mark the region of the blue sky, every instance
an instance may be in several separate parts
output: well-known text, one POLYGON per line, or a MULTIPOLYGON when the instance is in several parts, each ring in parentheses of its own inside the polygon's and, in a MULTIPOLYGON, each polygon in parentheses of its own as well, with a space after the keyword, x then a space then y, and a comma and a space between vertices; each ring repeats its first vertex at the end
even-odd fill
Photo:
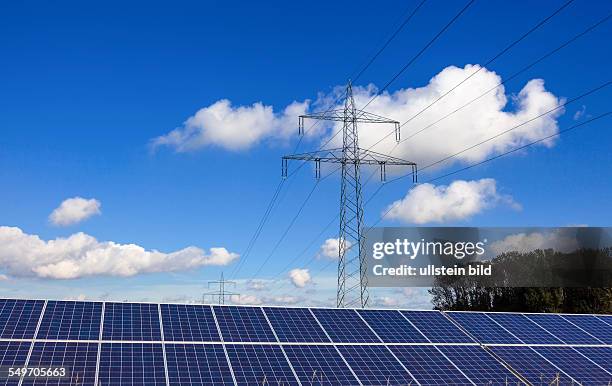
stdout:
MULTIPOLYGON (((151 141, 172 131, 201 109, 227 98, 235 108, 260 102, 280 114, 287 105, 328 94, 363 64, 390 34, 407 8, 418 4, 393 1, 371 2, 272 2, 265 6, 252 2, 108 2, 97 4, 67 1, 62 3, 12 2, 0 5, 0 180, 0 226, 14 227, 47 241, 83 232, 101 241, 138 245, 148 250, 171 252, 191 246, 202 248, 223 247, 232 252, 243 253, 280 178, 280 157, 293 151, 298 134, 278 140, 264 138, 245 149, 233 150, 212 143, 189 152, 178 152, 171 146, 151 148, 151 141), (70 226, 54 226, 47 218, 65 199, 79 196, 99 200, 102 213, 70 226)), ((435 182, 445 186, 456 180, 495 179, 498 197, 510 197, 521 209, 500 202, 467 217, 445 220, 444 225, 487 226, 561 226, 575 224, 609 226, 612 190, 609 118, 604 118, 557 140, 549 147, 539 146, 435 182)), ((388 88, 390 93, 424 86, 446 67, 482 64, 563 3, 558 1, 526 2, 477 1, 438 41, 388 88)), ((2 266, 7 278, 0 285, 6 296, 115 298, 192 300, 200 297, 206 282, 234 267, 205 266, 176 272, 144 273, 129 277, 98 275, 66 280, 19 275, 2 266)), ((287 262, 304 249, 338 211, 339 181, 335 175, 323 181, 259 278, 273 280, 279 290, 274 294, 239 285, 238 292, 263 298, 289 295, 325 301, 334 295, 334 266, 313 275, 330 260, 318 259, 309 267, 302 266, 327 238, 338 237, 335 224, 294 266, 311 269, 312 282, 304 288, 294 288, 285 277, 273 277, 287 262)), ((512 100, 531 79, 543 79, 545 90, 560 99, 574 97, 610 79, 612 23, 608 22, 505 85, 508 101, 501 112, 521 110, 512 100)), ((577 1, 487 68, 503 79, 610 13, 609 3, 577 1)), ((382 86, 463 6, 464 2, 430 0, 355 84, 382 86)), ((284 185, 278 209, 274 212, 236 280, 247 280, 269 253, 314 184, 312 169, 304 168, 284 185)), ((608 87, 567 107, 553 122, 560 130, 608 110, 611 91, 608 87)), ((386 186, 366 210, 366 224, 372 224, 389 204, 406 196, 412 185, 406 180, 386 186)), ((468 164, 461 162, 421 175, 423 181, 468 164)), ((300 151, 315 150, 326 134, 303 140, 300 151)), ((417 295, 406 299, 408 305, 425 307, 417 295)), ((375 179, 366 189, 366 196, 379 186, 375 179)), ((398 219, 383 221, 382 225, 406 224, 398 219)), ((448 133, 443 141, 455 141, 454 133, 448 133)), ((407 134, 418 127, 405 126, 407 134)))

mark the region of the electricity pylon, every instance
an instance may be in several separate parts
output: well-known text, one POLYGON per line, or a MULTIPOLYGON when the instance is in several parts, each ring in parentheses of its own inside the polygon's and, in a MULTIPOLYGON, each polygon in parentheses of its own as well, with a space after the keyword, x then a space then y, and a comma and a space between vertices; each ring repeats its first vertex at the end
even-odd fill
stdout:
POLYGON ((376 124, 392 124, 395 128, 395 141, 400 142, 400 122, 357 109, 354 101, 351 82, 349 81, 346 90, 346 95, 343 109, 330 110, 320 113, 299 116, 299 134, 304 136, 304 120, 309 119, 342 122, 342 148, 337 148, 284 156, 282 160, 282 176, 287 177, 288 160, 315 161, 315 178, 321 177, 321 162, 341 164, 340 222, 337 297, 337 307, 341 308, 354 306, 358 303, 363 309, 367 306, 369 298, 367 282, 365 258, 362 191, 360 179, 360 165, 379 165, 381 181, 386 181, 386 165, 411 166, 414 180, 416 181, 416 167, 415 163, 359 147, 357 123, 376 124))
POLYGON ((225 296, 240 295, 237 293, 225 291, 225 285, 227 284, 235 286, 236 283, 233 281, 228 281, 224 280, 224 276, 222 271, 220 281, 208 281, 208 289, 210 289, 211 284, 219 285, 218 291, 203 293, 203 303, 205 303, 205 296, 211 296, 214 300, 215 298, 218 300, 218 304, 225 304, 225 296))

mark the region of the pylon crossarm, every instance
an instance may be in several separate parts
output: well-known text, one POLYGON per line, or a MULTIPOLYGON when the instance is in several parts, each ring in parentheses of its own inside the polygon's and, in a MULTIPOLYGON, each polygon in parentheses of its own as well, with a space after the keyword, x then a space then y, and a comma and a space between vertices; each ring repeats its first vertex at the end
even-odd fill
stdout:
MULTIPOLYGON (((299 117, 300 124, 301 122, 302 124, 304 119, 309 119, 322 120, 344 122, 345 117, 344 114, 344 110, 332 110, 324 112, 301 115, 299 117)), ((357 110, 355 116, 355 121, 358 123, 381 123, 392 124, 399 123, 398 121, 394 120, 384 117, 365 111, 361 110, 357 110)))

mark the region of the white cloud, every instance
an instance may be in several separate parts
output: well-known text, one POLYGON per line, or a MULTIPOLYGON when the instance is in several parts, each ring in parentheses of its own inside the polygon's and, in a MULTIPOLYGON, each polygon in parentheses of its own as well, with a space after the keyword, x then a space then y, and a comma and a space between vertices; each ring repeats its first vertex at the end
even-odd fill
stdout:
POLYGON ((574 120, 578 120, 584 116, 586 112, 586 107, 585 105, 581 105, 583 106, 578 110, 575 113, 573 117, 574 120))
POLYGON ((269 289, 270 280, 256 279, 251 279, 253 280, 248 280, 246 283, 246 287, 248 290, 261 291, 265 291, 269 289))
POLYGON ((501 202, 509 204, 515 208, 519 207, 510 196, 500 195, 497 191, 495 179, 486 178, 472 181, 457 180, 448 185, 436 186, 428 183, 419 185, 411 189, 404 198, 394 202, 387 208, 388 212, 385 218, 396 219, 410 223, 420 224, 434 222, 439 223, 466 219, 496 205, 501 202))
POLYGON ((263 303, 263 300, 257 296, 253 295, 232 295, 231 294, 230 299, 233 304, 242 304, 259 305, 263 303))
POLYGON ((172 147, 179 152, 193 151, 211 145, 215 145, 228 150, 242 150, 247 149, 267 138, 273 138, 279 140, 285 140, 292 135, 297 135, 297 128, 298 116, 305 113, 309 105, 309 101, 295 102, 286 107, 282 113, 275 113, 272 106, 267 106, 259 102, 249 106, 233 106, 229 100, 222 99, 207 107, 202 108, 184 122, 183 126, 175 129, 168 134, 155 138, 151 143, 155 147, 166 145, 172 147))
POLYGON ((240 256, 223 248, 210 248, 208 253, 199 248, 191 246, 171 253, 165 253, 154 250, 147 250, 136 244, 121 244, 110 241, 101 242, 89 235, 79 232, 68 237, 45 241, 34 235, 27 234, 17 227, 0 226, 0 268, 15 276, 32 276, 56 279, 71 279, 96 275, 131 276, 143 273, 162 272, 188 270, 211 265, 228 265, 240 256))
POLYGON ((290 271, 288 275, 293 285, 299 288, 303 288, 309 283, 311 282, 311 276, 308 269, 301 269, 297 268, 290 271))
POLYGON ((571 230, 569 232, 562 229, 558 229, 550 232, 543 232, 521 233, 508 236, 502 240, 491 243, 490 249, 497 254, 513 251, 522 252, 529 252, 538 249, 547 249, 551 248, 560 252, 571 252, 576 250, 579 246, 577 239, 571 230))
POLYGON ((75 197, 64 200, 59 207, 53 210, 49 217, 50 222, 58 226, 66 226, 78 223, 92 216, 100 214, 101 203, 95 199, 86 199, 79 197, 75 197))
MULTIPOLYGON (((340 238, 329 238, 321 245, 320 250, 318 255, 321 256, 332 259, 338 259, 339 255, 340 245, 340 238)), ((352 243, 347 240, 345 243, 345 248, 347 249, 351 247, 352 243)))

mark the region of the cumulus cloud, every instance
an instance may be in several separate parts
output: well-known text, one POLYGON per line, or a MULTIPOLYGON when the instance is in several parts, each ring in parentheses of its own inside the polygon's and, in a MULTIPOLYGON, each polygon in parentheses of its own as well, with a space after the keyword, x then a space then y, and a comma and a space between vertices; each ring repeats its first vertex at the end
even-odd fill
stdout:
POLYGON ((169 146, 180 152, 193 151, 211 145, 234 151, 247 149, 265 139, 272 138, 279 140, 286 140, 289 136, 297 134, 297 124, 298 116, 305 113, 309 105, 309 101, 299 102, 294 102, 286 107, 281 113, 275 113, 273 107, 265 105, 260 102, 247 106, 233 106, 229 100, 223 99, 201 109, 185 121, 183 125, 162 136, 155 138, 152 142, 153 147, 169 146))
POLYGON ((490 249, 497 254, 513 251, 520 252, 529 252, 538 249, 553 249, 560 252, 571 252, 576 250, 579 246, 578 242, 573 232, 562 229, 556 229, 556 230, 545 232, 520 233, 507 236, 502 240, 491 243, 490 249))
MULTIPOLYGON (((318 255, 321 256, 332 259, 336 259, 339 257, 340 243, 340 238, 329 238, 321 245, 320 250, 318 255)), ((351 241, 345 240, 345 248, 347 249, 351 247, 352 245, 351 241)))
POLYGON ((95 199, 86 199, 79 197, 75 197, 64 200, 59 207, 53 210, 49 217, 49 221, 53 224, 59 226, 66 226, 75 224, 85 220, 95 215, 98 215, 102 212, 100 211, 101 203, 95 199))
POLYGON ((260 291, 264 291, 269 289, 270 280, 256 279, 251 279, 253 280, 248 280, 246 283, 246 288, 249 290, 260 291))
POLYGON ((410 190, 405 197, 392 203, 387 209, 386 218, 395 219, 410 223, 421 224, 435 222, 440 223, 466 219, 496 205, 501 202, 506 203, 515 208, 520 208, 510 196, 499 194, 496 187, 496 180, 488 178, 473 181, 457 180, 448 185, 435 186, 429 183, 418 185, 410 190))
POLYGON ((233 304, 242 304, 259 305, 263 303, 263 300, 259 297, 255 295, 232 295, 231 294, 230 299, 233 304))
POLYGON ((162 272, 188 270, 211 265, 228 265, 240 256, 220 247, 212 248, 207 252, 202 249, 192 246, 170 253, 165 253, 155 250, 148 250, 136 244, 121 244, 110 241, 102 242, 87 234, 80 232, 67 237, 46 241, 37 236, 24 233, 20 228, 0 226, 0 268, 13 276, 31 276, 56 279, 72 279, 96 275, 131 276, 143 273, 162 272))
POLYGON ((303 288, 309 283, 311 282, 311 276, 308 269, 301 269, 297 268, 290 271, 288 275, 293 285, 299 288, 303 288))

